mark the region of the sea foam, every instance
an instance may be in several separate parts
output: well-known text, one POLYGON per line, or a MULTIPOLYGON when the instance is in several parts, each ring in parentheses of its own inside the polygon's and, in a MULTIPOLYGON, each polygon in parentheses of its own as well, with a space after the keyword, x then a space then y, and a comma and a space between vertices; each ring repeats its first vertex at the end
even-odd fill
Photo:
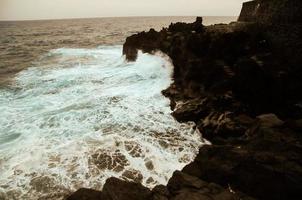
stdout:
POLYGON ((94 49, 59 49, 53 50, 36 62, 34 66, 17 74, 11 87, 0 89, 0 198, 9 199, 15 199, 61 198, 68 193, 81 187, 101 189, 106 179, 113 176, 127 180, 140 182, 144 185, 151 188, 158 184, 166 184, 174 171, 181 169, 194 158, 203 142, 198 131, 194 129, 194 123, 179 123, 170 115, 169 100, 162 95, 161 91, 171 85, 173 68, 168 58, 162 55, 151 55, 140 53, 136 62, 127 63, 121 55, 122 50, 121 46, 105 46, 94 49))

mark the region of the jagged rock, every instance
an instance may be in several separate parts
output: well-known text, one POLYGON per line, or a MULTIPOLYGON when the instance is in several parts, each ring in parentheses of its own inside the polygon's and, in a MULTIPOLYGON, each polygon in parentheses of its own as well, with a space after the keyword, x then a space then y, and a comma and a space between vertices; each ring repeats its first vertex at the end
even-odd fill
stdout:
POLYGON ((184 103, 182 103, 176 106, 175 110, 172 114, 177 120, 181 122, 188 121, 195 121, 199 119, 204 115, 208 113, 207 112, 208 108, 204 106, 204 100, 198 99, 193 99, 195 100, 190 100, 184 103))
POLYGON ((226 186, 230 185, 235 190, 241 191, 251 196, 261 199, 299 199, 299 193, 302 188, 301 184, 302 178, 302 167, 300 163, 300 156, 302 152, 301 137, 297 133, 285 128, 269 128, 258 124, 256 128, 251 128, 248 138, 238 144, 218 146, 217 145, 209 146, 205 146, 201 148, 198 155, 194 161, 183 169, 183 172, 200 178, 204 180, 214 182, 226 186))
MULTIPOLYGON (((174 66, 174 79, 176 87, 180 89, 184 98, 195 98, 209 94, 220 95, 232 90, 234 97, 245 104, 251 114, 255 116, 260 114, 273 112, 279 115, 302 117, 302 111, 297 112, 298 109, 293 108, 302 98, 299 91, 302 91, 302 84, 298 79, 297 75, 302 73, 300 71, 290 72, 297 64, 298 56, 294 59, 293 63, 288 66, 288 60, 293 60, 280 55, 286 50, 291 48, 283 48, 275 49, 274 40, 265 33, 267 31, 266 27, 252 24, 247 24, 235 23, 228 25, 216 25, 208 27, 202 27, 202 31, 197 32, 195 29, 201 18, 197 18, 196 22, 190 24, 182 23, 171 24, 170 27, 159 32, 154 31, 144 32, 128 37, 124 45, 124 53, 128 59, 133 60, 138 50, 151 53, 157 50, 160 50, 169 55, 173 62, 174 66)), ((302 45, 296 48, 298 52, 302 45)))
POLYGON ((127 38, 125 43, 123 47, 123 55, 126 55, 126 59, 129 61, 135 61, 137 57, 138 50, 142 50, 144 52, 151 53, 159 47, 161 38, 160 33, 156 32, 154 29, 150 29, 150 31, 148 32, 142 32, 131 36, 127 38))
POLYGON ((204 137, 209 140, 214 144, 224 142, 228 142, 233 138, 237 138, 243 136, 246 132, 249 127, 253 124, 254 120, 248 117, 249 116, 241 115, 237 116, 237 115, 229 111, 225 112, 213 112, 205 118, 198 123, 198 128, 204 137))

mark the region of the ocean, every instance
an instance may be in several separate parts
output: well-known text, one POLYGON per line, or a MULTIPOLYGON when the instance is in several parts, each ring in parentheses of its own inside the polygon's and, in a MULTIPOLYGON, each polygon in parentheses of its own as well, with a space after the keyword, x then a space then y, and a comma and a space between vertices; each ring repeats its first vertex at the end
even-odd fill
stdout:
MULTIPOLYGON (((9 22, 0 22, 0 178, 0 199, 10 200, 15 199, 29 200, 42 199, 62 199, 71 192, 83 187, 93 188, 100 190, 108 177, 114 176, 126 180, 139 182, 150 188, 160 184, 166 184, 175 170, 180 170, 194 159, 200 146, 206 143, 203 139, 193 123, 179 123, 172 117, 168 99, 160 93, 172 83, 173 67, 168 57, 159 52, 154 55, 139 53, 137 62, 126 62, 122 54, 122 46, 127 36, 152 28, 159 30, 173 22, 193 22, 196 17, 132 17, 130 18, 110 18, 9 22)), ((226 23, 236 20, 236 17, 204 17, 204 24, 226 23)))

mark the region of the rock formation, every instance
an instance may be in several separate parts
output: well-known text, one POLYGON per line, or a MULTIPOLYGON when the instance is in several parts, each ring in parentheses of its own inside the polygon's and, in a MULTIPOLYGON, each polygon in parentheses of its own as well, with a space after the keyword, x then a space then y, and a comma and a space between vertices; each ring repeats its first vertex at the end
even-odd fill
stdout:
POLYGON ((174 173, 167 186, 157 186, 151 191, 135 183, 128 183, 112 178, 107 181, 102 192, 81 189, 69 197, 68 200, 95 199, 155 199, 160 200, 173 199, 224 199, 271 199, 275 200, 292 199, 300 199, 300 194, 302 190, 302 126, 302 56, 301 29, 301 0, 256 0, 244 4, 238 22, 227 25, 214 25, 206 27, 202 26, 202 18, 197 18, 196 22, 190 24, 182 23, 172 24, 158 32, 152 29, 148 32, 144 32, 128 37, 124 45, 123 53, 129 61, 134 61, 139 50, 149 53, 153 53, 159 50, 167 54, 172 60, 174 67, 174 83, 162 93, 171 99, 172 114, 178 121, 194 121, 205 138, 211 141, 212 145, 201 147, 195 160, 181 171, 174 173))
POLYGON ((302 22, 302 15, 301 10, 302 2, 298 0, 255 0, 249 1, 244 3, 238 20, 248 22, 256 22, 264 24, 272 24, 276 25, 285 24, 297 24, 302 22))

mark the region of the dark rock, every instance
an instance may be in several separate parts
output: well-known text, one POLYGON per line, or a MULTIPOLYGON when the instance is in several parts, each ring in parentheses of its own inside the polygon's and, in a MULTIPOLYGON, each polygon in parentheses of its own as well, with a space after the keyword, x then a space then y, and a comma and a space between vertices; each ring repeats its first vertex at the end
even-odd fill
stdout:
POLYGON ((190 100, 184 103, 182 103, 176 106, 175 110, 172 114, 177 120, 181 122, 188 121, 196 121, 206 114, 207 114, 207 108, 206 108, 203 103, 205 101, 201 99, 193 99, 195 100, 190 100))
POLYGON ((126 180, 129 180, 137 183, 141 183, 143 179, 143 175, 138 171, 137 170, 129 169, 130 170, 125 170, 122 175, 126 180))
POLYGON ((205 182, 196 177, 192 176, 189 175, 179 171, 175 171, 172 177, 169 181, 167 186, 169 190, 172 194, 177 194, 177 192, 183 188, 191 188, 200 189, 206 186, 208 183, 205 182))
POLYGON ((175 171, 167 186, 170 192, 173 197, 172 199, 193 199, 200 200, 198 199, 206 200, 217 199, 225 200, 246 199, 252 200, 253 198, 247 196, 242 193, 237 193, 228 189, 226 189, 218 185, 213 183, 209 183, 202 180, 197 177, 191 176, 183 172, 175 171))
POLYGON ((298 199, 298 195, 302 188, 301 184, 302 178, 302 169, 300 161, 300 156, 302 152, 301 136, 287 129, 280 128, 276 129, 268 128, 266 123, 250 129, 248 140, 243 141, 239 144, 235 145, 214 146, 205 146, 201 148, 195 161, 184 168, 183 172, 200 178, 204 180, 214 182, 226 186, 230 185, 233 189, 241 191, 249 195, 262 199, 298 199))
POLYGON ((194 23, 194 29, 196 33, 200 33, 203 32, 204 28, 203 23, 203 18, 201 17, 197 17, 195 22, 194 23))
POLYGON ((138 50, 136 49, 124 47, 123 50, 123 54, 125 54, 128 61, 135 61, 137 58, 138 50))
MULTIPOLYGON (((167 186, 172 199, 184 199, 189 197, 193 199, 208 199, 209 195, 200 192, 196 185, 205 182, 201 180, 220 184, 224 187, 230 187, 236 191, 240 191, 260 199, 295 199, 295 195, 298 195, 302 181, 301 165, 299 160, 301 153, 301 139, 294 130, 288 129, 287 126, 299 131, 298 123, 292 120, 290 127, 276 116, 285 117, 300 116, 292 113, 293 105, 300 102, 297 84, 290 83, 292 79, 283 77, 289 76, 292 66, 283 67, 284 60, 277 53, 272 41, 263 32, 267 31, 261 26, 248 25, 242 26, 238 25, 203 27, 203 30, 197 33, 193 24, 176 23, 169 26, 169 40, 163 32, 159 33, 163 41, 169 41, 165 48, 154 45, 153 48, 163 50, 173 59, 175 84, 163 93, 172 99, 172 102, 186 102, 181 104, 176 104, 172 106, 175 110, 172 114, 178 121, 195 121, 201 133, 215 145, 202 147, 194 162, 185 167, 182 171, 195 177, 189 181, 185 178, 174 175, 167 186)), ((222 199, 227 199, 230 193, 226 193, 222 199)))
POLYGON ((161 40, 160 34, 153 29, 152 30, 151 28, 149 32, 142 32, 135 35, 133 35, 127 38, 125 43, 123 47, 123 55, 126 55, 126 59, 129 61, 135 61, 137 57, 138 49, 145 51, 143 52, 151 53, 158 48, 159 45, 160 47, 160 38, 161 40), (143 42, 140 41, 143 40, 143 42))
POLYGON ((234 68, 235 75, 233 84, 233 89, 235 96, 244 102, 248 103, 252 110, 257 113, 266 112, 272 111, 277 109, 282 103, 280 97, 282 95, 282 91, 274 79, 273 75, 268 72, 255 61, 255 60, 248 58, 250 59, 240 59, 236 64, 234 68))
POLYGON ((302 131, 302 119, 297 119, 299 120, 290 120, 286 122, 286 125, 291 128, 297 131, 302 131))
POLYGON ((238 138, 244 135, 248 129, 254 121, 254 120, 248 117, 249 116, 241 115, 237 116, 236 114, 229 112, 220 113, 218 112, 212 112, 212 113, 198 123, 198 128, 204 137, 209 140, 214 144, 217 144, 223 142, 226 140, 225 142, 229 142, 232 138, 238 138))
POLYGON ((102 193, 102 199, 109 200, 146 200, 151 199, 152 194, 150 190, 142 186, 141 184, 137 183, 123 181, 119 179, 115 178, 109 178, 106 182, 103 188, 102 193))
POLYGON ((124 181, 113 177, 108 179, 107 179, 102 191, 102 192, 89 189, 80 189, 67 198, 66 200, 145 200, 152 199, 152 194, 150 190, 142 186, 141 184, 137 183, 124 181))
POLYGON ((249 1, 244 3, 238 20, 241 21, 256 22, 268 24, 275 24, 302 23, 302 15, 299 9, 302 7, 302 2, 298 0, 255 0, 249 1))
POLYGON ((246 22, 255 21, 255 12, 257 12, 258 1, 250 1, 243 3, 243 4, 240 15, 238 19, 238 21, 244 21, 246 22))
POLYGON ((201 17, 197 17, 195 23, 199 24, 203 24, 203 18, 201 17))
POLYGON ((75 192, 70 196, 65 200, 102 200, 101 196, 101 192, 100 191, 96 191, 91 189, 80 188, 82 189, 80 189, 75 192))
POLYGON ((170 195, 170 193, 167 188, 167 187, 163 185, 159 185, 155 187, 154 187, 152 191, 153 195, 153 200, 168 200, 170 195))

